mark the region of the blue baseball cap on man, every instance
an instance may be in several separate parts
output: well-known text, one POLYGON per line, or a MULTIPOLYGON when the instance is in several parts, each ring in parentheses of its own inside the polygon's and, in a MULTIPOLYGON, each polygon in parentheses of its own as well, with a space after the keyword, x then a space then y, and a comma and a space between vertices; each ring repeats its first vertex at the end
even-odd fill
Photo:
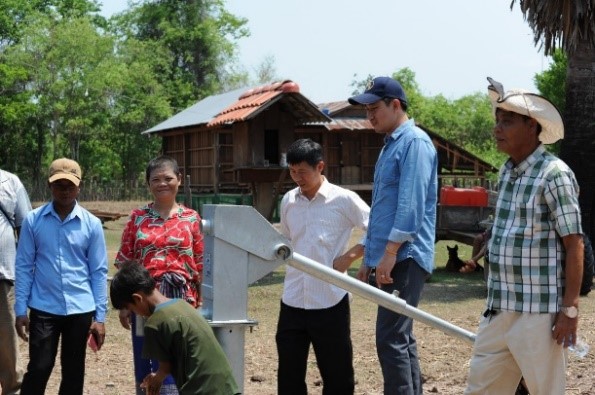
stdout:
POLYGON ((406 103, 407 99, 404 90, 399 82, 389 77, 377 77, 368 83, 364 92, 364 93, 348 98, 349 103, 353 105, 369 105, 385 98, 399 99, 401 101, 406 103))

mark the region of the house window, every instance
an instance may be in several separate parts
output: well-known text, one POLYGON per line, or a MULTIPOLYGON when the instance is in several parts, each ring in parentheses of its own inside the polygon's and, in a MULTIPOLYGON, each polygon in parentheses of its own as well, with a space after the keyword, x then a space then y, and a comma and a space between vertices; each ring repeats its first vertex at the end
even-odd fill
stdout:
POLYGON ((280 155, 279 150, 279 135, 278 130, 265 130, 264 137, 264 159, 270 164, 278 164, 280 155))

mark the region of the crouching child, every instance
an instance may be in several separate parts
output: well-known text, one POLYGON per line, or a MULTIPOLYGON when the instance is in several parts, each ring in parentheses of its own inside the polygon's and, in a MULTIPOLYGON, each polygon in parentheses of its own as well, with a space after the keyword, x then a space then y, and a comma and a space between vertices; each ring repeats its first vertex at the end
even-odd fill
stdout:
POLYGON ((169 374, 173 375, 180 394, 234 395, 239 393, 230 365, 211 328, 199 312, 183 300, 167 298, 155 288, 155 281, 144 267, 135 262, 125 262, 113 278, 110 287, 111 302, 116 309, 128 309, 139 315, 147 318, 144 329, 145 339, 143 350, 143 357, 159 360, 158 370, 148 375, 141 385, 148 395, 158 395, 164 378, 169 374))

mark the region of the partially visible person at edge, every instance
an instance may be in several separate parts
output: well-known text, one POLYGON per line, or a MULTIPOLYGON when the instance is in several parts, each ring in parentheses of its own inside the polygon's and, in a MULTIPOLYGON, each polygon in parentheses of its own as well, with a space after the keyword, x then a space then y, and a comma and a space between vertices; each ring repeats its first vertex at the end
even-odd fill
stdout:
POLYGON ((30 212, 23 221, 18 244, 16 262, 15 310, 17 334, 24 340, 29 342, 29 361, 21 389, 21 395, 36 395, 44 393, 55 362, 59 341, 61 344, 61 380, 59 393, 72 395, 83 394, 88 334, 93 335, 100 349, 104 341, 107 304, 107 274, 108 270, 106 246, 101 221, 77 203, 82 175, 78 162, 65 158, 54 160, 49 169, 48 183, 52 196, 52 201, 30 212))
POLYGON ((22 382, 23 372, 18 345, 15 325, 14 306, 15 299, 14 294, 16 242, 23 221, 26 215, 32 208, 26 191, 18 176, 0 169, 0 393, 7 395, 18 394, 22 382))
MULTIPOLYGON (((380 153, 375 169, 371 210, 365 248, 364 258, 357 274, 358 279, 375 284, 388 294, 398 290, 399 296, 412 306, 418 306, 424 283, 433 270, 437 193, 437 176, 438 160, 436 150, 429 136, 410 119, 406 113, 408 104, 405 92, 399 82, 389 77, 376 77, 367 87, 364 93, 348 99, 352 105, 364 105, 369 120, 377 133, 384 134, 384 145, 380 153)), ((419 394, 423 392, 417 345, 413 332, 413 319, 382 307, 378 307, 376 327, 376 341, 377 351, 384 379, 384 394, 419 394)))
POLYGON ((502 85, 488 77, 490 83, 488 90, 496 120, 493 132, 498 150, 510 155, 499 173, 499 190, 491 236, 488 244, 489 260, 488 293, 485 312, 480 322, 471 360, 468 382, 465 394, 513 394, 522 375, 530 394, 565 394, 566 362, 564 348, 575 343, 577 334, 579 297, 583 260, 583 246, 577 182, 573 173, 567 165, 545 149, 544 144, 551 144, 564 137, 563 121, 556 107, 544 97, 522 90, 512 90, 505 93, 502 85))
MULTIPOLYGON (((309 349, 312 344, 323 383, 323 394, 354 394, 353 352, 350 331, 350 306, 349 295, 345 290, 313 277, 297 269, 287 266, 276 336, 278 355, 278 394, 307 395, 306 374, 309 349)), ((356 228, 366 230, 370 208, 356 193, 330 183, 323 174, 324 166, 322 147, 310 139, 300 139, 291 144, 287 152, 290 175, 297 187, 285 194, 281 202, 280 231, 290 240, 294 251, 345 274, 352 262, 363 255, 363 245, 359 244, 347 249, 352 230, 356 228)))
POLYGON ((142 385, 148 395, 158 395, 164 379, 170 374, 174 377, 179 393, 185 395, 232 395, 239 394, 230 364, 208 323, 197 310, 181 299, 171 299, 166 297, 156 288, 155 280, 145 268, 136 262, 125 262, 120 265, 120 270, 114 275, 110 287, 110 295, 112 303, 116 309, 127 309, 146 318, 145 329, 145 341, 143 347, 143 356, 159 360, 159 367, 144 378, 142 385))
MULTIPOLYGON (((146 169, 146 181, 155 201, 143 207, 133 210, 122 234, 121 245, 115 260, 116 267, 126 261, 136 261, 144 266, 155 280, 158 288, 166 297, 184 299, 196 309, 201 304, 200 287, 202 277, 203 237, 200 231, 200 217, 197 212, 176 202, 176 197, 182 178, 181 172, 175 159, 164 155, 151 160, 146 169)), ((147 375, 158 368, 158 361, 142 358, 144 319, 123 308, 120 312, 120 322, 124 328, 131 329, 137 394, 143 393, 139 386, 147 375)), ((161 394, 178 394, 173 377, 167 376, 161 388, 161 394)))
POLYGON ((489 271, 489 267, 488 262, 486 258, 487 252, 487 247, 488 241, 491 236, 491 223, 487 229, 483 232, 476 235, 473 240, 472 250, 472 254, 470 259, 464 261, 464 266, 460 268, 459 272, 464 273, 471 273, 477 271, 478 267, 481 268, 479 261, 483 258, 484 260, 484 265, 483 269, 484 275, 484 279, 487 281, 489 271))

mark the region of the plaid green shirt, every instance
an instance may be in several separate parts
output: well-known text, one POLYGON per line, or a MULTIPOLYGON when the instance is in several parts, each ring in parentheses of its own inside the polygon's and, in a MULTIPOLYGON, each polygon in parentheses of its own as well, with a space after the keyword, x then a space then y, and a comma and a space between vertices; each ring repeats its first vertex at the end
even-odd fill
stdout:
POLYGON ((578 185, 573 173, 565 163, 545 150, 541 144, 532 154, 515 168, 509 159, 500 170, 499 192, 491 238, 489 242, 489 269, 487 305, 488 309, 533 313, 557 313, 562 299, 563 280, 562 265, 565 255, 561 238, 568 235, 582 233, 580 211, 578 201, 578 185))

